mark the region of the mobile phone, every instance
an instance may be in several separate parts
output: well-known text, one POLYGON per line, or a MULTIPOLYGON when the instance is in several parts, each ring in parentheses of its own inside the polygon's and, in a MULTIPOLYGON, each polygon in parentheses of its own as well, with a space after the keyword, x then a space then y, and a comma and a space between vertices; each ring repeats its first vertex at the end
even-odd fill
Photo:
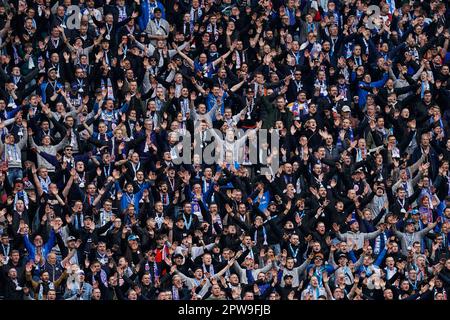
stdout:
POLYGON ((335 238, 331 241, 331 244, 335 246, 336 245, 340 243, 341 241, 339 239, 335 238))

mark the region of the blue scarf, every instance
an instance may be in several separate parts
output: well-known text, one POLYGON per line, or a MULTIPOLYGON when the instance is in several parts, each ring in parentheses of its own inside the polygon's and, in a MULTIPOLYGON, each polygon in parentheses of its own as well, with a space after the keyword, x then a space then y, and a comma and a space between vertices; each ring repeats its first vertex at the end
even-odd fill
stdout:
POLYGON ((252 270, 246 269, 246 274, 248 282, 248 284, 253 284, 255 280, 252 273, 252 270))

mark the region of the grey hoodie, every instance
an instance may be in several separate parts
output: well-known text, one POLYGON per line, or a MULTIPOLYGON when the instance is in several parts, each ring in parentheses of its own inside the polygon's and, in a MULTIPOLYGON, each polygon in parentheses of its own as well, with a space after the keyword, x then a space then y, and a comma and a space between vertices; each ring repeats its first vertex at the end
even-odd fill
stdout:
POLYGON ((394 229, 394 232, 396 236, 398 236, 401 241, 402 250, 402 254, 406 256, 408 255, 408 247, 412 247, 413 243, 416 242, 420 242, 424 238, 427 233, 435 227, 435 224, 429 224, 427 227, 422 230, 416 232, 410 233, 404 233, 400 232, 396 229, 394 229))
MULTIPOLYGON (((237 272, 239 277, 241 281, 241 283, 248 284, 247 271, 247 270, 242 268, 236 260, 234 263, 234 267, 237 272)), ((256 280, 259 273, 261 272, 265 273, 269 271, 271 268, 275 266, 274 262, 273 262, 269 264, 268 264, 262 268, 251 270, 252 275, 255 280, 256 280)))
POLYGON ((289 275, 293 276, 292 281, 292 286, 297 288, 300 284, 300 278, 302 274, 306 269, 307 267, 311 262, 311 260, 307 259, 301 265, 290 270, 283 268, 283 272, 282 274, 280 286, 283 287, 285 286, 284 280, 284 276, 289 275))
POLYGON ((371 240, 375 238, 380 234, 383 232, 380 230, 379 230, 369 233, 362 233, 359 231, 357 232, 349 231, 343 234, 339 232, 336 234, 338 239, 342 241, 346 241, 349 239, 351 239, 353 243, 356 243, 357 247, 356 251, 357 250, 362 248, 365 240, 371 240))
MULTIPOLYGON (((68 137, 66 135, 57 145, 53 146, 54 145, 44 146, 45 145, 40 146, 36 145, 33 138, 31 136, 30 139, 30 145, 32 148, 36 148, 39 152, 44 152, 53 156, 66 145, 68 141, 68 137)), ((43 167, 47 168, 49 172, 55 172, 55 167, 45 159, 41 156, 38 153, 37 157, 38 163, 38 167, 43 167)))
POLYGON ((18 142, 13 145, 4 144, 1 138, 0 140, 0 153, 3 159, 6 159, 8 162, 8 168, 22 168, 22 159, 21 150, 26 146, 28 137, 28 131, 23 129, 23 136, 18 142))

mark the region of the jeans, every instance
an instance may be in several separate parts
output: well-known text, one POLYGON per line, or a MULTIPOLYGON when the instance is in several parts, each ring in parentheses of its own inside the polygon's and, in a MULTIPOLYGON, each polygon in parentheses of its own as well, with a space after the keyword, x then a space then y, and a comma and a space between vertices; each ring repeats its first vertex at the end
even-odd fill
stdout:
POLYGON ((274 244, 270 246, 274 251, 274 253, 276 256, 280 254, 281 254, 281 248, 280 244, 274 244))
POLYGON ((9 182, 12 188, 14 186, 14 182, 15 180, 20 178, 21 180, 23 177, 23 173, 22 168, 9 168, 7 173, 7 177, 9 182))

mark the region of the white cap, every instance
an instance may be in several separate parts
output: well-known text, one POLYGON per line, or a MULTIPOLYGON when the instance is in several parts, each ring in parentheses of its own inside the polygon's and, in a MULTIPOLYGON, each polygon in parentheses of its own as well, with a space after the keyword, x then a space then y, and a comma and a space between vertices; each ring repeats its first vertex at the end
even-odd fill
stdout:
POLYGON ((342 108, 342 112, 351 112, 351 108, 347 105, 344 105, 342 108))

